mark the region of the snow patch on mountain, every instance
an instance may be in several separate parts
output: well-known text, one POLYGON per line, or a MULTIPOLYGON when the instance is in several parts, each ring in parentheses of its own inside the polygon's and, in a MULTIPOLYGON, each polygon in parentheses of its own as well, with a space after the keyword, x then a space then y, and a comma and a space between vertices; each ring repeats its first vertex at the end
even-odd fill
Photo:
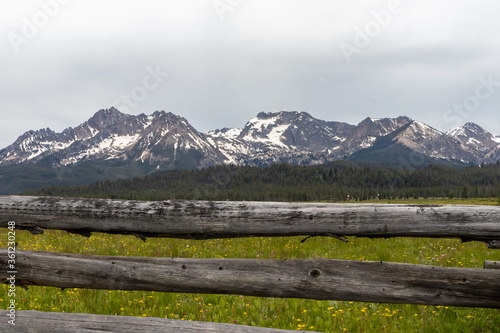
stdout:
POLYGON ((113 108, 99 111, 86 122, 74 128, 69 128, 60 133, 47 129, 26 132, 11 145, 0 151, 0 166, 49 161, 54 167, 72 165, 84 162, 104 161, 111 163, 127 163, 134 161, 151 164, 156 168, 201 167, 226 163, 264 166, 283 162, 301 165, 319 164, 345 158, 359 151, 374 146, 379 138, 388 137, 384 145, 395 143, 405 146, 409 150, 431 157, 468 163, 495 162, 500 158, 500 139, 472 122, 443 133, 425 124, 407 117, 389 118, 366 118, 357 125, 317 119, 305 112, 285 111, 270 113, 261 112, 254 118, 250 119, 243 128, 226 128, 200 133, 184 118, 169 112, 157 111, 150 115, 126 115, 113 108))
POLYGON ((288 128, 291 124, 279 124, 280 117, 277 115, 272 117, 266 118, 257 117, 250 120, 245 127, 246 133, 245 135, 239 137, 240 140, 246 141, 261 142, 259 143, 269 144, 273 146, 282 148, 286 146, 281 139, 283 134, 288 128))
POLYGON ((215 137, 219 138, 236 139, 241 133, 242 129, 240 128, 231 128, 233 129, 228 128, 224 128, 220 130, 213 130, 206 133, 209 136, 215 138, 215 137))
POLYGON ((367 148, 372 146, 375 141, 377 137, 373 136, 368 136, 367 138, 360 143, 360 147, 363 148, 367 148))

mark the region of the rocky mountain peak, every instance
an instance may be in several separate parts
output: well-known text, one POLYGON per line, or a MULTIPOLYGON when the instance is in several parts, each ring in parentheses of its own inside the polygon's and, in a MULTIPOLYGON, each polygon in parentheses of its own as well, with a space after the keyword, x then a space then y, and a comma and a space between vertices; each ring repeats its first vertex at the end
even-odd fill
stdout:
POLYGON ((122 113, 112 106, 110 109, 104 109, 100 110, 93 115, 88 121, 89 124, 94 126, 97 128, 107 128, 128 117, 128 115, 122 113))
POLYGON ((466 122, 463 127, 469 129, 469 130, 480 131, 484 131, 484 129, 475 123, 471 122, 466 122))
POLYGON ((488 157, 489 156, 495 156, 499 154, 490 153, 490 151, 496 148, 500 142, 500 140, 492 134, 484 129, 480 126, 472 122, 468 122, 462 126, 453 129, 447 132, 447 135, 454 138, 465 146, 482 153, 486 153, 488 157))
POLYGON ((11 145, 0 151, 0 166, 31 163, 50 160, 54 167, 72 165, 84 162, 115 163, 128 163, 137 162, 153 165, 157 168, 193 168, 225 163, 264 165, 286 162, 296 164, 315 164, 347 158, 358 151, 357 158, 366 149, 371 148, 370 157, 380 148, 385 152, 394 145, 435 159, 460 161, 467 163, 495 162, 500 156, 500 140, 474 123, 467 123, 446 133, 437 130, 421 122, 402 116, 395 118, 366 118, 357 125, 318 119, 305 112, 293 111, 261 112, 241 129, 224 128, 201 134, 184 118, 171 112, 157 111, 150 115, 127 115, 112 107, 97 112, 87 121, 74 128, 68 128, 61 133, 56 133, 48 128, 24 133, 11 145))

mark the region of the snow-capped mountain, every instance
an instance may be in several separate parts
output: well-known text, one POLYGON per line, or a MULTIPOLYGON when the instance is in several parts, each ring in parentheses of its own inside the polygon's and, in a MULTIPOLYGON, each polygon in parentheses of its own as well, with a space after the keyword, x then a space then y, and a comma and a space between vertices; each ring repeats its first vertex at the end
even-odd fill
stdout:
POLYGON ((421 122, 417 121, 412 121, 387 135, 378 137, 369 148, 358 151, 352 154, 349 159, 356 161, 363 161, 396 162, 400 168, 418 168, 432 163, 447 164, 459 163, 466 164, 478 162, 478 156, 469 150, 460 141, 421 122))
POLYGON ((337 146, 344 140, 348 130, 353 127, 352 125, 336 122, 328 122, 314 118, 306 112, 289 112, 267 113, 261 112, 254 118, 249 121, 243 129, 238 137, 238 139, 268 148, 275 149, 290 149, 314 151, 323 151, 326 147, 337 146))
POLYGON ((470 151, 460 142, 454 139, 454 138, 423 123, 418 121, 414 121, 395 137, 395 142, 404 145, 413 151, 432 158, 448 160, 460 161, 465 163, 476 162, 478 157, 474 153, 470 151))
POLYGON ((353 126, 345 123, 335 122, 328 122, 314 118, 305 112, 289 112, 267 113, 261 112, 254 118, 248 121, 243 129, 227 129, 212 131, 207 134, 211 142, 232 162, 240 164, 265 165, 274 163, 287 162, 297 164, 308 164, 325 162, 328 160, 327 156, 331 155, 330 160, 334 159, 333 151, 337 149, 346 138, 347 133, 353 126))
POLYGON ((470 122, 468 122, 462 126, 455 128, 451 130, 446 133, 447 135, 452 136, 458 139, 462 142, 466 144, 471 144, 471 143, 477 147, 479 145, 475 145, 474 142, 481 141, 485 144, 487 144, 487 147, 490 148, 500 143, 500 137, 496 137, 491 133, 485 130, 477 124, 470 122))
POLYGON ((74 128, 69 128, 60 133, 47 129, 26 132, 11 145, 0 151, 0 166, 6 166, 37 163, 41 162, 54 168, 78 165, 84 162, 97 162, 115 166, 137 163, 152 166, 156 169, 196 168, 227 163, 239 164, 264 165, 283 162, 305 165, 316 164, 353 157, 357 160, 374 160, 401 159, 401 152, 412 152, 431 160, 479 164, 483 162, 496 162, 500 157, 500 139, 475 124, 469 123, 445 133, 407 117, 376 119, 366 118, 357 125, 317 119, 305 112, 286 111, 270 113, 261 112, 242 128, 213 130, 207 133, 200 133, 182 117, 159 110, 151 115, 126 115, 113 108, 98 111, 91 119, 74 128))
POLYGON ((474 123, 468 122, 462 126, 451 130, 446 133, 447 135, 456 139, 471 151, 471 153, 476 154, 478 160, 484 159, 491 162, 500 159, 500 137, 495 136, 478 125, 474 123))
POLYGON ((243 129, 227 129, 211 131, 207 135, 212 144, 218 148, 230 161, 240 164, 263 165, 284 162, 304 165, 324 163, 335 160, 342 159, 356 151, 365 148, 370 147, 376 138, 391 133, 412 120, 406 117, 378 119, 366 119, 356 126, 341 122, 329 122, 317 119, 305 112, 284 111, 273 113, 259 113, 256 118, 249 120, 243 129))
POLYGON ((49 159, 53 167, 67 166, 86 162, 105 161, 111 164, 120 164, 139 161, 160 167, 200 167, 224 163, 225 157, 207 141, 206 137, 191 126, 186 119, 173 114, 162 111, 158 111, 149 116, 142 114, 136 116, 123 114, 114 108, 98 111, 92 118, 75 128, 69 128, 60 133, 56 133, 48 129, 27 132, 20 137, 11 145, 0 152, 0 165, 12 165, 38 162, 49 159))

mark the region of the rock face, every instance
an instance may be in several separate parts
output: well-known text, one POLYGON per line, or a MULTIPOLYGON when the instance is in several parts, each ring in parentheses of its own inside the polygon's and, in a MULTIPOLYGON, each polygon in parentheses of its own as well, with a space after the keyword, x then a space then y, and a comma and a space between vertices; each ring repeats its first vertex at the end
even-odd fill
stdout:
POLYGON ((11 145, 0 151, 0 166, 4 166, 45 162, 55 168, 80 164, 84 162, 97 162, 112 165, 124 165, 135 161, 154 166, 158 169, 197 168, 227 163, 265 166, 275 163, 287 163, 309 165, 353 157, 357 160, 376 160, 393 159, 402 151, 414 153, 431 160, 451 161, 476 164, 496 162, 500 157, 500 139, 473 123, 469 123, 445 133, 439 131, 425 124, 406 117, 376 119, 366 118, 357 125, 317 119, 305 112, 292 112, 260 113, 241 129, 219 129, 203 134, 190 125, 187 120, 170 112, 158 111, 149 116, 142 114, 136 116, 124 114, 114 108, 98 111, 92 118, 75 128, 69 128, 60 133, 56 133, 48 128, 24 133, 11 145))

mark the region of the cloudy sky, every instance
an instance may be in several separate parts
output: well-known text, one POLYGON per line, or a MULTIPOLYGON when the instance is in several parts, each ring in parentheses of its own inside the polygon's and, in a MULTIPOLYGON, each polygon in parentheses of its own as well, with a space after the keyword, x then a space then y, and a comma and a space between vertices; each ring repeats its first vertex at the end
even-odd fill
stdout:
POLYGON ((241 127, 260 111, 298 110, 305 111, 318 118, 355 124, 367 117, 378 118, 405 115, 445 131, 469 121, 475 122, 495 134, 500 134, 500 19, 500 2, 492 0, 417 0, 141 0, 24 0, 0 2, 0 113, 0 148, 7 146, 27 130, 48 127, 57 131, 82 123, 99 110, 113 105, 123 112, 135 114, 165 110, 181 115, 201 131, 225 127, 241 127))

